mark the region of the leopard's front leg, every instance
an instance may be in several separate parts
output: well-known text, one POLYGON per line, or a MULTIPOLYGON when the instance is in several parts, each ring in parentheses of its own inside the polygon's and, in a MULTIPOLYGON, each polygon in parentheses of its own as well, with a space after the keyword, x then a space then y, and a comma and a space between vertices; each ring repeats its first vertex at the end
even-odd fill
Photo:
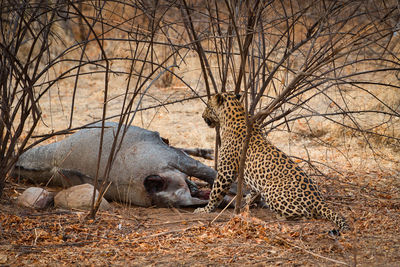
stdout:
POLYGON ((245 196, 244 200, 244 204, 243 207, 249 206, 250 207, 254 201, 258 196, 259 195, 258 191, 253 190, 251 189, 249 194, 245 196))
POLYGON ((210 194, 209 201, 206 207, 202 208, 198 208, 193 212, 196 213, 208 213, 214 211, 219 204, 230 188, 230 187, 234 180, 234 172, 231 170, 227 171, 225 167, 220 167, 218 173, 217 178, 214 183, 210 194))

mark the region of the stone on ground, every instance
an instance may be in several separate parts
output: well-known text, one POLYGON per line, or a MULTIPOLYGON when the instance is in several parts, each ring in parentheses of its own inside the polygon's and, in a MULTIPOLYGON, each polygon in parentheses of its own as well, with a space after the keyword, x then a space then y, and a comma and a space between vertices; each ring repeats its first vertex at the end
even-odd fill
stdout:
MULTIPOLYGON (((77 185, 61 191, 55 196, 54 201, 55 206, 60 208, 71 209, 86 210, 90 210, 92 201, 93 191, 93 186, 90 184, 84 184, 80 185, 77 185)), ((111 209, 111 205, 103 198, 102 199, 99 209, 104 211, 111 209)), ((96 199, 98 196, 98 192, 96 189, 96 199)))
POLYGON ((51 202, 52 204, 54 198, 54 194, 49 192, 46 190, 42 188, 36 187, 31 187, 29 188, 28 188, 18 197, 17 202, 19 206, 26 207, 36 209, 44 209, 51 205, 51 202))

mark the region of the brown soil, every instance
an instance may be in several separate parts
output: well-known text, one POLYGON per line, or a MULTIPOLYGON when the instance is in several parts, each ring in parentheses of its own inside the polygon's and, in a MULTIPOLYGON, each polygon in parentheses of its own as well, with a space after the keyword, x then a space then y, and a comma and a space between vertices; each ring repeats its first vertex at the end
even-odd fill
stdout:
POLYGON ((383 181, 384 186, 361 187, 358 183, 343 183, 338 176, 324 183, 325 195, 350 221, 353 230, 335 238, 326 233, 333 227, 330 223, 322 220, 278 221, 274 214, 267 209, 255 208, 238 216, 233 216, 233 210, 229 209, 220 214, 220 210, 210 214, 192 214, 193 209, 129 207, 118 203, 113 203, 113 211, 100 213, 94 221, 85 219, 87 212, 58 210, 52 209, 41 211, 22 209, 15 204, 15 198, 29 185, 8 182, 5 192, 5 196, 0 203, 0 264, 15 266, 61 266, 90 265, 101 266, 108 265, 151 266, 155 265, 166 266, 228 266, 315 265, 392 266, 400 261, 400 232, 399 227, 400 215, 399 184, 387 185, 389 181, 394 180, 396 174, 381 172, 346 173, 351 180, 383 181))

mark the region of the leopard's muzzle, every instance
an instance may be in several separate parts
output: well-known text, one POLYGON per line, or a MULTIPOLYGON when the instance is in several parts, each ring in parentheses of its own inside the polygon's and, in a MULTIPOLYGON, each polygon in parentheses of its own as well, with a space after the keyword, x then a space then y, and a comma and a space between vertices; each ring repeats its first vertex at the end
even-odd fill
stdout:
POLYGON ((209 127, 214 128, 215 126, 215 121, 212 120, 208 118, 204 118, 204 120, 209 127))

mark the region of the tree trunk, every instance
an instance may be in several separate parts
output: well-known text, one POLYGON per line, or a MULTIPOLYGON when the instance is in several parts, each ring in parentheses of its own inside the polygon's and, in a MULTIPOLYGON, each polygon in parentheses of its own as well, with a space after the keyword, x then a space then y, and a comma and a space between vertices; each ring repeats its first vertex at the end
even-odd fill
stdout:
POLYGON ((247 128, 245 140, 244 140, 240 157, 239 167, 237 181, 237 191, 235 209, 235 214, 239 214, 241 209, 241 204, 243 193, 242 193, 244 173, 246 158, 250 140, 252 134, 253 124, 251 120, 247 120, 247 128))
POLYGON ((4 167, 2 166, 0 169, 0 199, 1 199, 5 185, 5 181, 7 176, 5 175, 7 174, 4 167))

